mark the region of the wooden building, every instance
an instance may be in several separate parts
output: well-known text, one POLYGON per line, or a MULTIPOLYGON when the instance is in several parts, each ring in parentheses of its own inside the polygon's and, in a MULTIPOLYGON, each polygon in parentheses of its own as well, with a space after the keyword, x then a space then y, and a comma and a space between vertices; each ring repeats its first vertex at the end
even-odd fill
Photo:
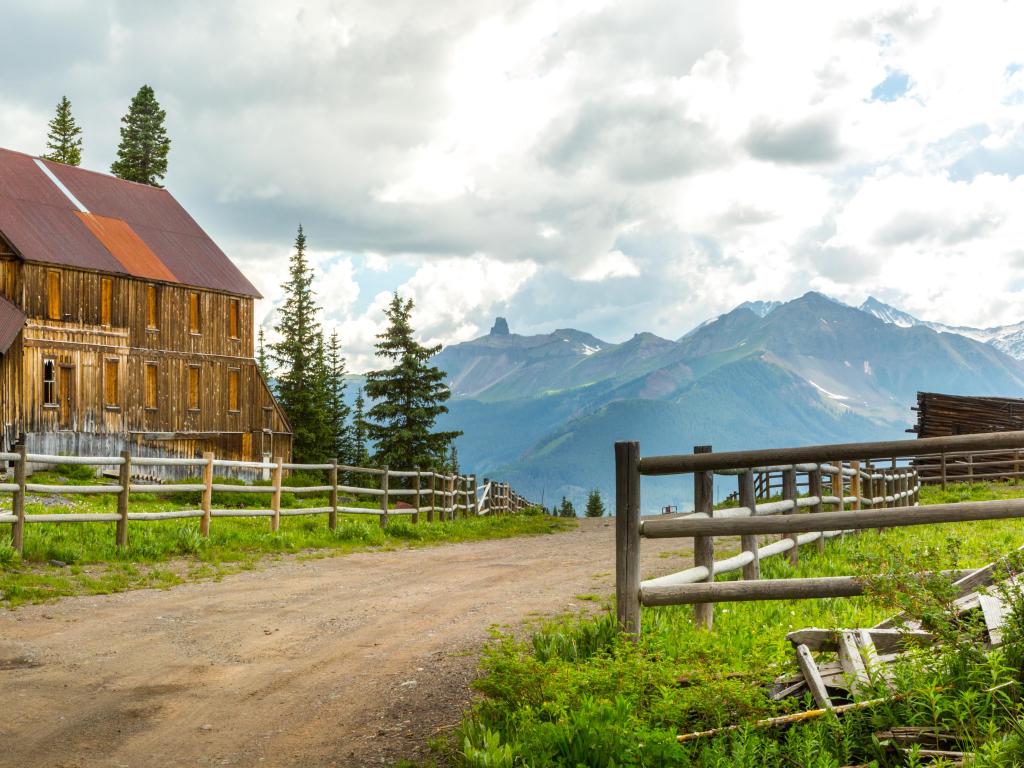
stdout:
POLYGON ((167 191, 0 149, 0 448, 7 450, 22 438, 33 453, 113 455, 125 448, 139 455, 197 456, 210 449, 225 458, 251 460, 291 455, 291 429, 254 361, 254 287, 167 191))
POLYGON ((1024 399, 996 397, 950 395, 930 392, 917 392, 917 424, 907 431, 915 434, 920 438, 991 432, 1024 430, 1024 399))

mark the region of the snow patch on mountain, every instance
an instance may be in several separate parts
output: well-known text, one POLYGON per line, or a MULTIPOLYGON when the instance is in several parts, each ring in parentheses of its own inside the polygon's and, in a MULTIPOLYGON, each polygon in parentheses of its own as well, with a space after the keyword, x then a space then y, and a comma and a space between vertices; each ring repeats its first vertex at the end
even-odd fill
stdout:
POLYGON ((937 322, 922 320, 908 313, 886 304, 871 296, 858 309, 876 317, 884 322, 902 327, 926 327, 940 333, 952 333, 986 343, 1019 360, 1024 360, 1024 322, 987 328, 977 328, 966 326, 953 326, 937 322))

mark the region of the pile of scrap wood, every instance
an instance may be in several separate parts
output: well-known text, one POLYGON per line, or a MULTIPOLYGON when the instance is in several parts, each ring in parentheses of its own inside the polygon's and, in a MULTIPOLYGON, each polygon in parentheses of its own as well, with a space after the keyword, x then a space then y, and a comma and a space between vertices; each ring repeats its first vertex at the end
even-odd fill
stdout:
MULTIPOLYGON (((850 701, 866 689, 871 681, 891 677, 886 667, 898 659, 913 645, 929 645, 936 641, 934 635, 919 623, 895 616, 874 627, 849 629, 830 629, 808 628, 788 633, 787 638, 793 644, 799 674, 777 678, 772 690, 772 698, 777 700, 790 696, 799 696, 809 691, 820 708, 827 709, 834 707, 834 698, 850 701)), ((1002 630, 1009 608, 1003 596, 1007 588, 1018 589, 1014 576, 1007 576, 1002 592, 991 587, 995 578, 1005 572, 1005 563, 999 562, 971 572, 952 583, 958 594, 952 606, 954 616, 964 621, 983 620, 987 630, 989 647, 996 647, 1002 643, 1002 630)))

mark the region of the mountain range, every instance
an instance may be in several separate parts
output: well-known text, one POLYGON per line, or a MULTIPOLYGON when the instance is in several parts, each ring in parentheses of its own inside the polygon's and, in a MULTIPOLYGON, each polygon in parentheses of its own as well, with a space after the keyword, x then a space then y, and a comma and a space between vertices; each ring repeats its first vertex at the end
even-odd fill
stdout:
MULTIPOLYGON (((675 341, 643 332, 622 343, 609 343, 581 330, 559 329, 547 334, 525 336, 512 333, 500 317, 487 336, 444 348, 433 361, 447 372, 452 398, 439 426, 465 432, 457 442, 461 463, 478 473, 508 479, 525 496, 550 506, 566 495, 579 509, 589 489, 597 488, 610 503, 614 493, 613 442, 639 439, 642 455, 686 452, 699 443, 722 450, 904 437, 918 390, 1024 397, 1024 324, 987 329, 957 328, 919 320, 871 297, 858 309, 813 292, 787 302, 749 302, 706 322, 675 341)), ((644 478, 642 501, 646 512, 669 504, 684 508, 691 502, 692 484, 688 478, 644 478)), ((719 482, 721 495, 733 489, 719 482)))

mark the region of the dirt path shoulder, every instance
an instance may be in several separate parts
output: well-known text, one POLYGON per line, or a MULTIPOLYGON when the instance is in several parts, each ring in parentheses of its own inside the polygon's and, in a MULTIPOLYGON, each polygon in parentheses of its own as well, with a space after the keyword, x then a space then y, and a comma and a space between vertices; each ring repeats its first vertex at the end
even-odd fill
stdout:
MULTIPOLYGON (((211 582, 182 585, 166 591, 141 591, 72 599, 0 613, 0 765, 75 768, 87 766, 381 766, 422 751, 429 735, 456 722, 471 696, 468 685, 475 672, 477 652, 493 625, 516 625, 529 616, 584 609, 577 594, 609 594, 613 588, 613 526, 606 520, 584 520, 578 530, 564 533, 285 563, 211 582)), ((659 558, 659 552, 678 549, 681 541, 646 542, 644 572, 668 572, 685 566, 682 556, 659 558)))

